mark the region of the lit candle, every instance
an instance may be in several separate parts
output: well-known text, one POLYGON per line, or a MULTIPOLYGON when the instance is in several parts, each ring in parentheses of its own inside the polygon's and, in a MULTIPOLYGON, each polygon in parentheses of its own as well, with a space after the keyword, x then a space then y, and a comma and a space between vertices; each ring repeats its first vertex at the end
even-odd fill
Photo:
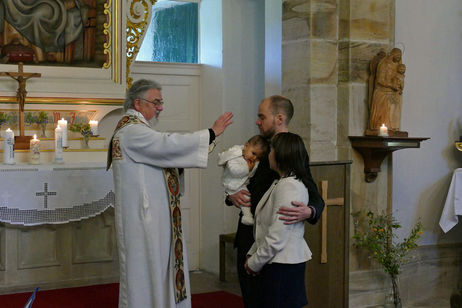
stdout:
POLYGON ((68 121, 63 118, 60 120, 58 120, 58 124, 62 130, 63 134, 62 146, 65 148, 69 147, 68 146, 68 134, 67 127, 68 121))
POLYGON ((9 128, 5 131, 4 136, 4 164, 13 164, 15 163, 14 158, 14 132, 9 128))
POLYGON ((90 120, 89 123, 92 135, 95 136, 99 135, 98 134, 98 121, 94 120, 90 120))
POLYGON ((64 162, 63 159, 63 131, 62 129, 58 124, 55 130, 55 162, 59 164, 64 162))
POLYGON ((34 138, 30 140, 30 164, 40 164, 40 140, 36 138, 36 134, 34 134, 34 138))
POLYGON ((388 136, 388 128, 384 125, 386 124, 382 124, 382 126, 380 128, 379 132, 379 136, 388 136))

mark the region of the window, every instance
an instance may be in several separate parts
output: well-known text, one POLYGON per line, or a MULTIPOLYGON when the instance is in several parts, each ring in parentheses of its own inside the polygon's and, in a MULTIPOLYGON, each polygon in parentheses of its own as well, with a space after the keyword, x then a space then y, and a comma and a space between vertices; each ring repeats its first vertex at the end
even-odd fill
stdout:
POLYGON ((136 60, 141 61, 168 62, 193 63, 198 63, 198 3, 162 0, 158 0, 152 8, 152 15, 150 24, 136 60))

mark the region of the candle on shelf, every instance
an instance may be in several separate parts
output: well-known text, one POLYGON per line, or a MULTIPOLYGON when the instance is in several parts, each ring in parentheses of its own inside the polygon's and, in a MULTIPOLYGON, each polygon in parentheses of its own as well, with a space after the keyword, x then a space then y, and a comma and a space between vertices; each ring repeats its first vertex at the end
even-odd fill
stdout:
POLYGON ((382 124, 382 125, 379 130, 379 136, 388 136, 388 128, 384 125, 386 124, 382 124))
POLYGON ((62 146, 65 148, 69 147, 68 146, 68 133, 67 129, 68 125, 67 126, 68 122, 63 118, 60 120, 58 120, 58 124, 62 130, 63 134, 62 146))
POLYGON ((40 140, 36 138, 36 134, 34 134, 34 138, 30 140, 30 164, 40 164, 40 140))
POLYGON ((4 164, 13 164, 15 163, 14 158, 14 132, 9 128, 5 131, 4 136, 4 164))
POLYGON ((63 129, 58 124, 55 130, 55 163, 61 163, 65 162, 63 160, 63 129))
POLYGON ((93 136, 97 136, 98 134, 98 121, 94 120, 90 120, 89 123, 91 132, 93 136))

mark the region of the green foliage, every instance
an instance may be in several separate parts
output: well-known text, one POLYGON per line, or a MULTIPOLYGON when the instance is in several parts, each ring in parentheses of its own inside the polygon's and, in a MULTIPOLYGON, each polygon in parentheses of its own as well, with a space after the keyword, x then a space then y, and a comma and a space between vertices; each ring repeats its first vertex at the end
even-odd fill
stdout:
POLYGON ((46 112, 42 111, 41 111, 37 114, 36 114, 32 112, 27 112, 25 116, 25 122, 29 125, 33 124, 37 124, 39 125, 48 123, 48 116, 46 112))
MULTIPOLYGON (((362 231, 356 232, 353 237, 354 245, 359 248, 363 248, 369 251, 372 255, 383 267, 385 271, 393 278, 399 274, 401 265, 407 260, 407 255, 410 250, 417 247, 417 242, 422 233, 422 225, 420 221, 412 228, 409 237, 405 238, 402 242, 398 243, 394 240, 396 236, 393 231, 402 227, 392 215, 380 214, 382 215, 376 215, 370 211, 365 214, 367 221, 362 231)), ((358 212, 355 216, 364 217, 364 212, 358 212)))
POLYGON ((40 111, 37 117, 36 122, 38 124, 43 124, 48 123, 48 116, 46 112, 42 111, 40 111))
POLYGON ((8 122, 9 122, 10 118, 11 118, 10 115, 6 114, 7 113, 0 112, 0 126, 8 122))
POLYGON ((69 130, 73 132, 77 132, 80 133, 84 136, 91 136, 92 134, 90 127, 91 126, 87 123, 81 124, 79 123, 69 124, 69 130))

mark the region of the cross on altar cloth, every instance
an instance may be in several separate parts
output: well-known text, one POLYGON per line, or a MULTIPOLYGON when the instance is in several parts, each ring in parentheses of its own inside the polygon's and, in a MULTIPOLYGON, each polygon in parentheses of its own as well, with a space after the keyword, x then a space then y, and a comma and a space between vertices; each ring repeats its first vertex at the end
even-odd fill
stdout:
POLYGON ((29 149, 29 141, 31 138, 31 136, 25 136, 24 112, 24 108, 25 100, 27 94, 26 87, 26 81, 31 78, 36 77, 41 77, 41 73, 23 73, 23 63, 19 61, 18 66, 18 72, 0 72, 0 76, 6 76, 10 77, 14 79, 18 82, 18 87, 16 96, 19 107, 19 114, 20 136, 16 136, 15 141, 15 148, 20 149, 29 149))

